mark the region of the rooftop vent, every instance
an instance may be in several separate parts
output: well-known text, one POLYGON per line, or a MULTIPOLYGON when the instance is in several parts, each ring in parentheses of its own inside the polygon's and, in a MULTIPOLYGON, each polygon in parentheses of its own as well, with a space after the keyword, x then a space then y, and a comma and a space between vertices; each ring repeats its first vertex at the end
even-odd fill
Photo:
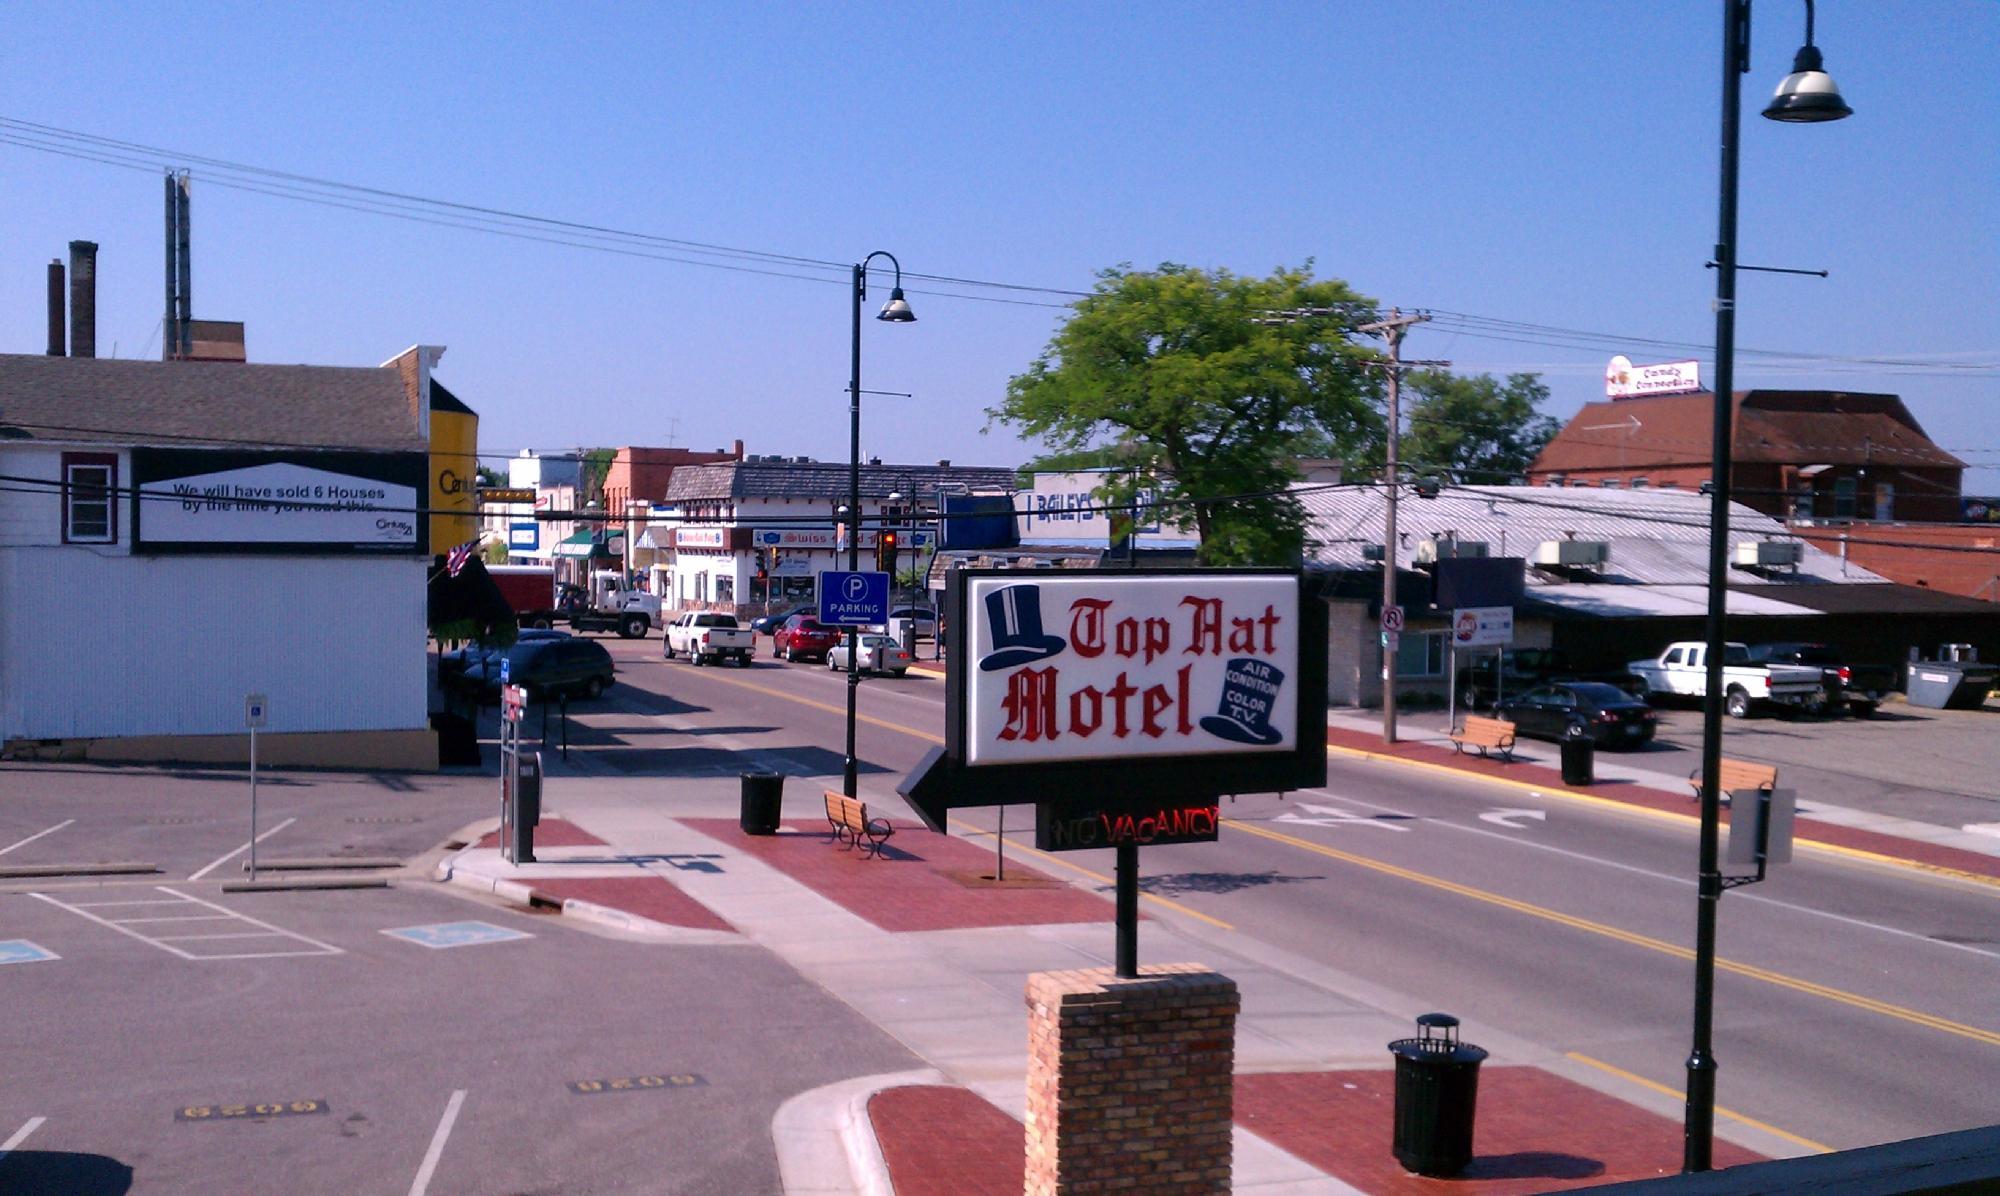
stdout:
POLYGON ((1735 547, 1734 561, 1738 567, 1767 569, 1785 567, 1795 568, 1803 561, 1803 544, 1795 540, 1740 542, 1735 547))
POLYGON ((1432 537, 1419 540, 1415 546, 1414 559, 1417 566, 1434 565, 1440 559, 1484 558, 1490 555, 1488 543, 1483 541, 1462 540, 1444 537, 1432 537))
POLYGON ((1609 546, 1607 542, 1567 539, 1559 541, 1544 541, 1538 547, 1533 558, 1534 565, 1544 567, 1575 568, 1601 568, 1609 562, 1609 546))

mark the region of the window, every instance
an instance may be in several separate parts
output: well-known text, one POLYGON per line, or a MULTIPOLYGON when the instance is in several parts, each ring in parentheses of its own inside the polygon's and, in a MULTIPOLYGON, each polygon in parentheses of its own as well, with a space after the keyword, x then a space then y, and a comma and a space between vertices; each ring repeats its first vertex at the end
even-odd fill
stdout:
POLYGON ((1432 633, 1417 632, 1403 634, 1398 644, 1395 673, 1400 677, 1428 677, 1441 676, 1444 671, 1444 632, 1432 633))
POLYGON ((734 578, 728 575, 718 574, 715 581, 716 601, 720 603, 726 603, 733 602, 734 578))
POLYGON ((67 453, 62 455, 63 491, 63 543, 113 543, 117 540, 115 493, 117 486, 117 457, 111 454, 67 453))
POLYGON ((1631 481, 1630 488, 1634 490, 1650 489, 1650 482, 1648 478, 1640 476, 1634 477, 1631 481))
POLYGON ((1874 518, 1879 521, 1889 521, 1893 519, 1894 495, 1894 486, 1888 483, 1877 483, 1874 489, 1874 518))
POLYGON ((1837 518, 1853 518, 1856 512, 1857 498, 1857 483, 1855 478, 1848 477, 1836 479, 1834 488, 1833 515, 1837 518))
POLYGON ((1663 663, 1667 665, 1677 665, 1683 663, 1683 649, 1677 647, 1670 650, 1664 659, 1663 663))
POLYGON ((1544 484, 1549 487, 1559 488, 1565 485, 1566 479, 1565 475, 1557 473, 1547 475, 1544 484))
POLYGON ((1602 480, 1601 484, 1602 488, 1611 489, 1621 489, 1623 484, 1622 479, 1615 477, 1607 477, 1602 480))

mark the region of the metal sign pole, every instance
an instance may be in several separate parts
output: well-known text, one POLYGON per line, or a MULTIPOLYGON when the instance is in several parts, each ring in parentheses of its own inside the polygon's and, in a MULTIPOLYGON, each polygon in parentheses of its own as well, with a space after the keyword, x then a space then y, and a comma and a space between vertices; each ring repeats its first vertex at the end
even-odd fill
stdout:
POLYGON ((257 776, 257 730, 254 723, 249 730, 250 818, 249 862, 249 879, 255 882, 257 873, 258 801, 257 776))
POLYGON ((1115 882, 1116 890, 1115 914, 1116 942, 1115 975, 1119 978, 1138 978, 1136 939, 1138 894, 1137 878, 1138 868, 1138 848, 1135 844, 1121 843, 1116 848, 1115 882))

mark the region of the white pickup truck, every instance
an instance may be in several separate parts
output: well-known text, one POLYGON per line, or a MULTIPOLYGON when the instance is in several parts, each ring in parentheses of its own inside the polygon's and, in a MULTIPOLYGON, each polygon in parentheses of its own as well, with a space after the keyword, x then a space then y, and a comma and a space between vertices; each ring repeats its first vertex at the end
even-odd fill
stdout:
POLYGON ((664 659, 671 660, 684 654, 697 666, 720 660, 728 660, 743 668, 751 664, 755 646, 755 632, 739 624, 734 615, 697 611, 682 613, 665 627, 664 659))
MULTIPOLYGON (((1722 671, 1726 712, 1732 717, 1743 718, 1762 706, 1774 704, 1804 708, 1822 695, 1822 683, 1817 669, 1802 666, 1750 664, 1746 645, 1739 643, 1725 644, 1722 671)), ((1629 671, 1644 680, 1648 696, 1665 695, 1699 698, 1706 697, 1705 643, 1698 641, 1684 641, 1669 645, 1656 659, 1630 662, 1629 671)))

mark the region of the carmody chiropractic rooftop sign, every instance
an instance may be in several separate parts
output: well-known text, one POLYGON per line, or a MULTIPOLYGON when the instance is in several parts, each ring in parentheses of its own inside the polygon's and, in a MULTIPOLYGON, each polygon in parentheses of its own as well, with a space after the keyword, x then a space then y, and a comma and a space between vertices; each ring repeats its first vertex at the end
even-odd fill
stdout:
POLYGON ((1105 570, 1052 572, 960 570, 948 599, 947 624, 967 633, 952 636, 946 746, 907 780, 903 791, 926 818, 949 806, 1098 799, 1110 791, 1151 800, 1297 788, 1324 783, 1325 609, 1295 572, 1220 570, 1105 570))

